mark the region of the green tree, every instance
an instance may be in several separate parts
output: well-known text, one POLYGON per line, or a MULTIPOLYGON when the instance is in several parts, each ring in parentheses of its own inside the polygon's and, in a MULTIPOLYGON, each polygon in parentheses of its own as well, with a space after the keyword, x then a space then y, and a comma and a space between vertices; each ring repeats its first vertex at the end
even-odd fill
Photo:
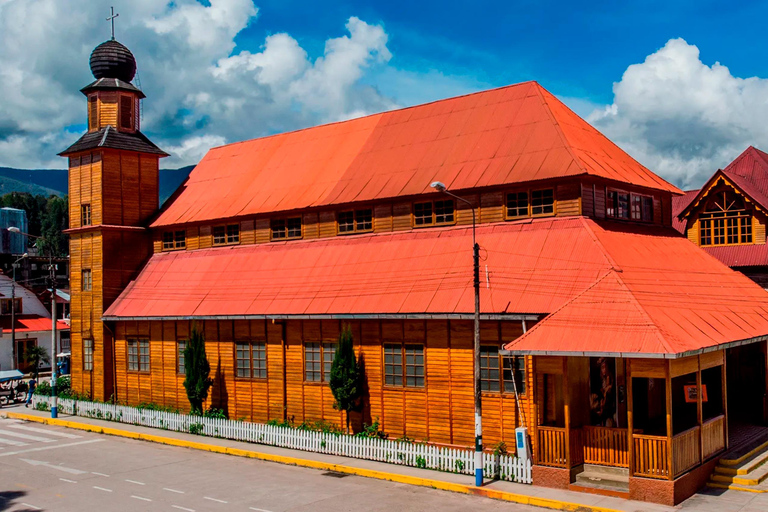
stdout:
POLYGON ((41 254, 46 255, 51 254, 55 257, 65 257, 68 253, 68 237, 63 232, 68 226, 68 203, 67 198, 62 198, 55 196, 50 196, 45 203, 45 209, 41 221, 41 235, 43 238, 40 242, 40 250, 41 254))
POLYGON ((191 407, 193 413, 203 414, 203 404, 207 398, 209 390, 213 382, 210 376, 210 365, 206 355, 204 336, 197 328, 193 326, 190 337, 184 350, 185 376, 184 384, 191 407))
POLYGON ((362 391, 362 377, 353 346, 353 338, 351 328, 347 325, 340 334, 339 341, 331 368, 329 384, 335 400, 334 408, 346 412, 346 428, 348 434, 350 430, 350 420, 349 413, 358 408, 362 391))
POLYGON ((47 364, 51 362, 48 354, 44 347, 37 345, 31 345, 25 350, 24 357, 25 361, 33 366, 34 380, 38 381, 39 367, 41 362, 47 364))

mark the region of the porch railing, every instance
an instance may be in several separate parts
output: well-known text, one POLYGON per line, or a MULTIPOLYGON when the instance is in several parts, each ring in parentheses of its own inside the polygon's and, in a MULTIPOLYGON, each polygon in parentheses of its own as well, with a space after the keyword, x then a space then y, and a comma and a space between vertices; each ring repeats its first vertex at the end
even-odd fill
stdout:
POLYGON ((676 435, 672 439, 673 474, 675 477, 696 466, 701 462, 701 455, 699 439, 700 428, 698 425, 676 435))
POLYGON ((628 452, 628 433, 627 429, 614 428, 594 426, 584 426, 583 431, 584 463, 622 467, 629 467, 628 452))
POLYGON ((561 467, 566 467, 567 458, 566 429, 558 427, 537 426, 538 438, 538 448, 539 454, 538 456, 539 464, 548 466, 561 467))
POLYGON ((720 415, 704 422, 701 429, 703 459, 707 459, 712 455, 725 448, 725 419, 724 415, 720 415))
POLYGON ((669 457, 668 452, 667 437, 633 434, 633 472, 635 475, 653 478, 666 479, 669 477, 669 457))

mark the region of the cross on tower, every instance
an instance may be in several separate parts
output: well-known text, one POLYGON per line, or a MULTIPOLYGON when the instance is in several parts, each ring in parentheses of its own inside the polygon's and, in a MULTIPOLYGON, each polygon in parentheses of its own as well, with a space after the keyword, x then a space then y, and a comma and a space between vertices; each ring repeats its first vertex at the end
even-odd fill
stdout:
POLYGON ((111 7, 111 16, 105 19, 108 21, 111 21, 111 26, 112 40, 115 40, 115 24, 114 19, 119 16, 119 13, 115 15, 114 8, 115 7, 111 7))

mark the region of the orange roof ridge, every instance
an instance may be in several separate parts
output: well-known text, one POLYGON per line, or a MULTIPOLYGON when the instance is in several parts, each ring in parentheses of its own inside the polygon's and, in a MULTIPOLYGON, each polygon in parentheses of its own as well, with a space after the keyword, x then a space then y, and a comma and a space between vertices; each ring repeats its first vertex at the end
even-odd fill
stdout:
POLYGON ((622 269, 617 264, 608 252, 605 247, 599 239, 585 216, 579 216, 582 224, 590 235, 597 246, 599 247, 602 254, 605 258, 607 262, 611 267, 611 269, 622 273, 622 269))

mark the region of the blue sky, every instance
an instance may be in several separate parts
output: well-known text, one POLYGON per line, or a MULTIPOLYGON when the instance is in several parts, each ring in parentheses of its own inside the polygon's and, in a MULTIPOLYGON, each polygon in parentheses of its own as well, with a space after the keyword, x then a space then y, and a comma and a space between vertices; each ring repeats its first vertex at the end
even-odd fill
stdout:
POLYGON ((89 52, 110 35, 106 18, 111 4, 118 10, 117 39, 127 45, 137 58, 141 85, 146 95, 142 129, 173 156, 163 162, 169 168, 198 162, 209 147, 529 80, 538 81, 644 165, 682 188, 695 187, 751 144, 768 150, 768 82, 767 37, 759 22, 768 16, 768 3, 752 1, 607 2, 517 1, 508 2, 360 1, 314 2, 303 0, 0 0, 0 95, 5 99, 0 114, 0 165, 20 167, 64 167, 55 154, 78 138, 84 128, 84 100, 78 91, 92 79, 88 69, 89 52))

